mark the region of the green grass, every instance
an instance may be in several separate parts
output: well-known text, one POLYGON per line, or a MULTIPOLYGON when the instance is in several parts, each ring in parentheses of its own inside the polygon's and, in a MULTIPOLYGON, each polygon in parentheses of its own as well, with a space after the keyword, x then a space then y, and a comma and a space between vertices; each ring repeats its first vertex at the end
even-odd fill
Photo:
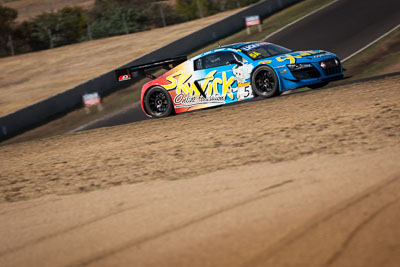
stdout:
POLYGON ((387 73, 396 72, 400 71, 400 29, 396 30, 373 45, 358 54, 344 63, 344 67, 348 70, 346 75, 351 76, 351 79, 357 79, 379 75, 387 73))

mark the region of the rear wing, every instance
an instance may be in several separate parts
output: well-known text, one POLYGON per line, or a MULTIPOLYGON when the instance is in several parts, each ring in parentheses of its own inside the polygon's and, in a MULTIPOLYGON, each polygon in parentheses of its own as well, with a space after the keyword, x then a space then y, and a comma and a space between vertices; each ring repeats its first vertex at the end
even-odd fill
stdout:
POLYGON ((156 78, 155 76, 151 74, 146 72, 146 70, 158 68, 164 68, 165 70, 169 70, 178 65, 186 61, 188 57, 184 56, 180 56, 178 57, 172 58, 158 61, 141 65, 133 66, 125 68, 123 68, 115 70, 116 77, 119 82, 133 79, 132 78, 132 74, 135 73, 139 76, 155 79, 156 78))

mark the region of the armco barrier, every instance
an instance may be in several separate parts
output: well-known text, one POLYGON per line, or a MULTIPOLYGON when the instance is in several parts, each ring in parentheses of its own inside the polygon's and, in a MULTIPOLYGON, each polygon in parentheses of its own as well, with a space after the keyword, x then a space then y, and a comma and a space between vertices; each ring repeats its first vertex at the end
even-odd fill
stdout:
MULTIPOLYGON (((98 92, 101 96, 130 85, 129 82, 117 83, 113 70, 109 72, 97 77, 66 91, 7 115, 0 118, 0 140, 4 140, 16 135, 26 130, 37 126, 59 115, 72 110, 82 104, 82 95, 86 93, 98 92)), ((303 0, 264 0, 228 17, 189 35, 175 41, 127 64, 123 66, 135 65, 190 53, 221 38, 225 37, 244 28, 245 27, 244 18, 251 15, 259 15, 262 19, 290 5, 303 0)))

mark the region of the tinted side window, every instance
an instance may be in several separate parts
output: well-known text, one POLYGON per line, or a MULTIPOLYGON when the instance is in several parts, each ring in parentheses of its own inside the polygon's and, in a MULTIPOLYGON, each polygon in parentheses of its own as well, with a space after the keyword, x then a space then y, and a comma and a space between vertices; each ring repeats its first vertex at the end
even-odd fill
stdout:
POLYGON ((232 62, 236 60, 241 61, 243 61, 242 57, 232 52, 231 52, 223 51, 225 52, 220 52, 208 55, 198 59, 194 61, 194 69, 197 70, 212 68, 232 64, 232 62))
POLYGON ((200 58, 194 61, 194 70, 199 70, 204 69, 202 59, 204 58, 200 58))

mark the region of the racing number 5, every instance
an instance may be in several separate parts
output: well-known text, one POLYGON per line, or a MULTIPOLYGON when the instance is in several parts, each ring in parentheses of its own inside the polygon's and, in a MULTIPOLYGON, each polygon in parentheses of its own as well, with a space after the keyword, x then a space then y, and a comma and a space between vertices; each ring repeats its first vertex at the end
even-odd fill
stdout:
POLYGON ((247 98, 251 96, 251 93, 250 86, 246 86, 244 87, 244 91, 246 94, 245 93, 244 98, 247 98))

